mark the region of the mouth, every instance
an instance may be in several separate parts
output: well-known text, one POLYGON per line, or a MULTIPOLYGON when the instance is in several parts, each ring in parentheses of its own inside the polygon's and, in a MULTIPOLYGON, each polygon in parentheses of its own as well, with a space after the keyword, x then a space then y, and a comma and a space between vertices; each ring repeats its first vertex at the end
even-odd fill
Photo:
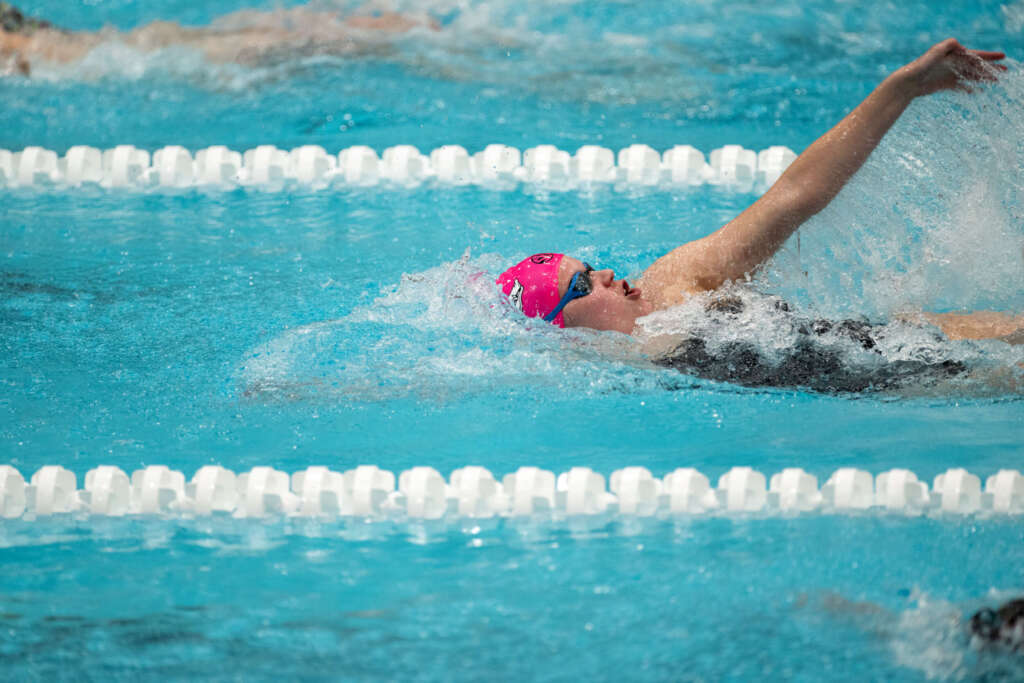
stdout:
POLYGON ((637 288, 630 287, 629 283, 624 278, 621 282, 623 289, 623 293, 626 298, 638 298, 641 293, 641 289, 637 288))

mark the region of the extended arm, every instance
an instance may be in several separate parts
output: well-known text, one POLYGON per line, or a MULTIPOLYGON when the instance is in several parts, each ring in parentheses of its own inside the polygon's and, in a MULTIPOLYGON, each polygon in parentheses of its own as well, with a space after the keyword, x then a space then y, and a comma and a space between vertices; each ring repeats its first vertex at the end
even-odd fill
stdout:
POLYGON ((961 87, 961 79, 980 79, 988 77, 982 63, 1004 58, 1002 53, 967 51, 954 40, 950 39, 934 46, 919 59, 893 73, 847 116, 800 155, 765 194, 736 218, 712 234, 674 249, 653 264, 642 276, 642 284, 656 308, 674 305, 690 293, 715 289, 727 281, 740 279, 754 271, 772 256, 800 225, 827 206, 864 162, 915 97, 948 88, 961 87))
POLYGON ((347 16, 336 12, 300 6, 288 9, 270 10, 241 10, 222 17, 209 26, 192 27, 166 21, 155 21, 127 32, 105 29, 97 32, 61 30, 38 20, 26 19, 17 13, 17 30, 0 29, 0 76, 13 72, 30 75, 32 62, 66 63, 78 60, 102 42, 120 42, 146 52, 177 46, 200 50, 210 61, 252 63, 281 54, 357 54, 378 47, 372 34, 393 34, 404 33, 419 27, 440 31, 440 25, 430 17, 407 16, 391 12, 347 16))

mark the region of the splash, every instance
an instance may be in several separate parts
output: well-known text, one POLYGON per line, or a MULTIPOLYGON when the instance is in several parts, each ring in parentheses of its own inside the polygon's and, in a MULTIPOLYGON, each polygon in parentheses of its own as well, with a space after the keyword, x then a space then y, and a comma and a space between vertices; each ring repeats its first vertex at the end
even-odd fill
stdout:
POLYGON ((652 369, 639 351, 638 344, 626 335, 579 330, 560 330, 539 321, 526 319, 508 305, 493 282, 505 261, 497 256, 470 258, 467 254, 463 259, 421 272, 404 275, 398 285, 365 307, 358 308, 343 318, 289 330, 251 351, 240 367, 240 384, 245 394, 264 399, 300 400, 317 397, 371 402, 410 396, 439 401, 477 394, 556 391, 586 394, 645 391, 689 383, 672 373, 652 369))
POLYGON ((897 312, 989 309, 1019 312, 1024 309, 1024 174, 1024 71, 1018 63, 998 83, 974 94, 944 94, 916 101, 857 175, 829 207, 807 223, 766 272, 762 284, 828 317, 861 314, 885 318, 897 312))
MULTIPOLYGON (((524 89, 548 98, 602 105, 664 104, 656 116, 677 120, 764 119, 790 124, 792 112, 810 98, 825 102, 836 94, 832 87, 795 94, 789 78, 795 71, 813 79, 849 81, 852 69, 869 82, 878 79, 878 63, 892 69, 927 49, 929 36, 951 34, 966 23, 954 12, 935 14, 926 3, 884 7, 885 11, 849 13, 835 8, 833 4, 788 0, 763 6, 756 3, 662 3, 638 5, 635 9, 618 2, 519 0, 322 0, 299 8, 236 12, 214 20, 206 28, 210 41, 197 39, 191 27, 156 25, 157 43, 167 49, 174 37, 179 48, 193 46, 201 62, 178 65, 147 50, 127 61, 100 58, 127 55, 113 46, 125 40, 108 31, 87 69, 40 64, 37 71, 50 79, 136 78, 140 70, 155 77, 171 75, 204 85, 242 89, 323 63, 337 67, 352 59, 366 56, 400 65, 419 76, 490 85, 495 96, 520 95, 524 89), (401 32, 376 30, 359 24, 345 25, 345 18, 375 18, 395 14, 419 24, 401 32), (721 77, 738 69, 736 84, 723 91, 721 77), (242 78, 221 66, 233 62, 251 73, 242 78)), ((1011 28, 1018 11, 1005 10, 1011 28)), ((832 106, 822 108, 831 119, 832 106)))
POLYGON ((109 40, 98 44, 77 60, 65 63, 32 61, 32 78, 51 82, 70 81, 91 83, 111 79, 132 82, 161 79, 187 82, 213 90, 243 91, 259 83, 284 77, 287 71, 280 65, 258 69, 235 64, 212 64, 200 50, 182 46, 175 46, 151 51, 132 46, 117 40, 109 40))
POLYGON ((931 328, 899 321, 871 328, 872 347, 867 348, 839 324, 813 336, 813 351, 839 363, 844 374, 868 378, 859 385, 830 385, 832 374, 806 380, 778 374, 788 372, 787 359, 807 353, 808 326, 817 322, 777 308, 778 298, 739 286, 723 293, 743 302, 740 312, 709 312, 710 297, 695 297, 684 304, 641 319, 637 337, 582 329, 561 330, 521 315, 509 306, 492 282, 505 261, 497 256, 467 257, 403 277, 399 283, 368 306, 357 308, 345 317, 288 330, 249 352, 239 368, 239 384, 244 395, 261 400, 337 399, 370 402, 409 397, 441 402, 479 394, 513 395, 639 393, 690 388, 701 378, 720 381, 724 378, 688 368, 670 371, 651 361, 672 350, 658 348, 665 338, 698 337, 711 355, 726 359, 736 344, 755 351, 773 375, 755 386, 795 386, 840 392, 882 387, 876 377, 933 368, 945 380, 945 367, 962 365, 971 368, 938 385, 931 381, 901 387, 902 393, 997 395, 1018 393, 1024 378, 1013 366, 1024 361, 1024 350, 999 342, 949 342, 931 328))
POLYGON ((703 296, 695 296, 678 306, 641 318, 637 335, 648 353, 665 365, 707 378, 753 386, 799 387, 828 392, 880 391, 905 395, 990 395, 1019 394, 1024 386, 1024 373, 1017 364, 1024 363, 1024 348, 996 340, 950 341, 936 328, 915 320, 897 320, 875 324, 860 316, 837 319, 819 318, 755 287, 735 285, 703 296))
POLYGON ((395 13, 370 13, 314 5, 264 11, 242 10, 221 17, 204 27, 184 26, 172 21, 155 21, 125 33, 108 28, 95 32, 72 32, 58 35, 55 44, 43 43, 27 54, 33 77, 49 81, 74 80, 88 82, 111 78, 135 81, 146 79, 183 80, 214 89, 245 91, 261 83, 286 79, 304 70, 324 65, 338 67, 348 60, 370 56, 384 58, 394 56, 397 43, 438 30, 435 22, 423 12, 395 13))
MULTIPOLYGON (((907 668, 919 671, 930 679, 957 681, 964 680, 1017 680, 1024 672, 1024 659, 1018 654, 985 650, 971 641, 966 629, 966 615, 959 607, 946 601, 919 594, 914 607, 900 613, 896 619, 889 646, 898 664, 907 668)), ((997 604, 1020 594, 991 591, 988 597, 989 604, 997 604)))

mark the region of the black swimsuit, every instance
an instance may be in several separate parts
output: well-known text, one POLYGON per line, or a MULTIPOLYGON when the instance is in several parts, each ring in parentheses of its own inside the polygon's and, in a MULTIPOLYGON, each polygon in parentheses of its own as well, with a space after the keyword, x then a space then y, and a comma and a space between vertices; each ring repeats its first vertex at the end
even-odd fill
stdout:
POLYGON ((984 608, 972 616, 969 622, 969 629, 971 634, 978 637, 985 643, 1004 647, 1012 651, 1016 651, 1024 654, 1024 597, 1009 601, 995 610, 988 608, 984 608))
MULTIPOLYGON (((798 317, 783 300, 771 299, 772 315, 784 316, 791 326, 795 337, 794 342, 771 359, 756 342, 729 340, 712 345, 701 335, 688 335, 670 353, 654 362, 698 377, 750 386, 798 387, 826 393, 895 390, 912 383, 919 386, 954 377, 966 371, 966 366, 960 361, 938 358, 934 360, 890 360, 878 362, 882 357, 878 342, 884 326, 858 320, 833 321, 798 317), (858 363, 836 345, 843 341, 871 354, 873 363, 858 363)), ((706 308, 709 321, 716 325, 728 325, 736 320, 747 305, 741 298, 727 297, 712 301, 706 308)), ((936 333, 935 342, 942 343, 945 339, 936 333)))

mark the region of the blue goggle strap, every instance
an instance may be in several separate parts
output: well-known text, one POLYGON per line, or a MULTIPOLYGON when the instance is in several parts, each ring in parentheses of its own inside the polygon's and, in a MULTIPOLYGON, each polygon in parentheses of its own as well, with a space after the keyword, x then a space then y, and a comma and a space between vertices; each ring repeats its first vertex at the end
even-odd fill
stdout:
POLYGON ((582 272, 576 272, 573 277, 566 292, 553 310, 543 317, 544 322, 552 322, 568 303, 587 294, 576 291, 575 286, 582 272))

